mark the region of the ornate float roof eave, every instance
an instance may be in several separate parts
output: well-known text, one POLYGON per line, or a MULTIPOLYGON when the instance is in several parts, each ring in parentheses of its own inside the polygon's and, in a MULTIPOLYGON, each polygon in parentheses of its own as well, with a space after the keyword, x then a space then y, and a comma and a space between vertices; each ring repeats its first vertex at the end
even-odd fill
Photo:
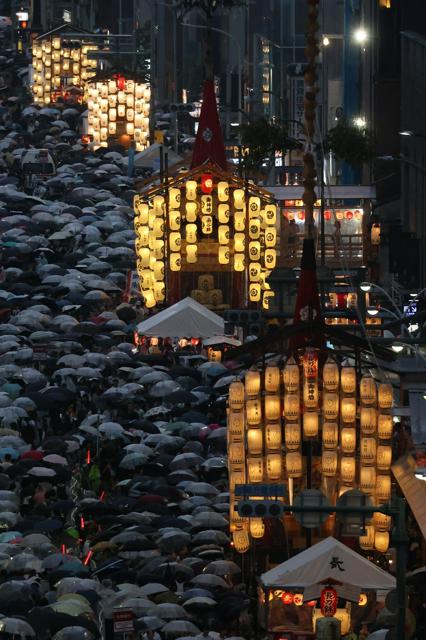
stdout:
POLYGON ((76 34, 84 36, 89 36, 94 35, 90 31, 77 27, 69 23, 65 23, 57 27, 36 37, 35 40, 42 40, 50 36, 61 35, 69 33, 71 35, 76 35, 76 34))
MULTIPOLYGON (((239 177, 232 173, 225 171, 215 163, 211 161, 207 161, 204 163, 187 171, 180 173, 174 177, 168 179, 167 188, 179 187, 185 182, 192 179, 196 179, 207 173, 212 174, 215 178, 229 183, 231 187, 246 189, 250 195, 259 197, 272 203, 277 201, 269 191, 239 177)), ((139 193, 142 197, 150 198, 158 194, 163 193, 166 187, 165 183, 159 185, 155 185, 148 189, 139 193)))
POLYGON ((150 84, 149 81, 148 73, 146 73, 122 66, 114 65, 113 67, 106 70, 101 70, 96 73, 97 74, 93 76, 86 82, 89 84, 96 82, 103 82, 112 79, 114 75, 118 75, 127 76, 129 79, 142 84, 150 84))

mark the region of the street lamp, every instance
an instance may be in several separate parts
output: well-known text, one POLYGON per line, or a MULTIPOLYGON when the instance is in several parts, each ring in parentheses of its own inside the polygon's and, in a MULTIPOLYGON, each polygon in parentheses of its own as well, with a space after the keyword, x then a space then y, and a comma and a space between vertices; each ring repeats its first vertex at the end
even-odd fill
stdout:
POLYGON ((363 45, 367 42, 369 36, 368 33, 364 27, 360 26, 355 31, 353 35, 354 39, 358 44, 363 45))
POLYGON ((403 350, 405 345, 399 342, 395 342, 392 346, 392 350, 396 353, 401 353, 403 350))
POLYGON ((367 121, 364 116, 359 116, 354 118, 353 122, 356 127, 360 129, 365 129, 367 125, 367 121))
MULTIPOLYGON (((365 293, 369 293, 373 289, 378 291, 382 293, 387 299, 395 310, 397 315, 400 319, 403 315, 393 299, 386 290, 379 285, 375 283, 365 281, 360 284, 360 289, 365 293)), ((377 315, 372 313, 371 313, 368 315, 377 315)), ((373 306, 368 308, 374 308, 373 306)))

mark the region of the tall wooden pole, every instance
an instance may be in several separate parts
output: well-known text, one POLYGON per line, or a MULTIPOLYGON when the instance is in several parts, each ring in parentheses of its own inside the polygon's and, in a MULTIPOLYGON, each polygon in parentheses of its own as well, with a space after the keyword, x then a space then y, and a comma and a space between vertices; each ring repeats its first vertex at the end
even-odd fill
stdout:
POLYGON ((316 95, 318 91, 316 84, 317 77, 316 72, 316 61, 319 51, 317 32, 319 28, 318 18, 320 0, 307 0, 308 6, 308 16, 306 38, 306 47, 305 51, 307 64, 304 76, 305 89, 304 106, 304 120, 306 139, 306 144, 303 159, 304 163, 303 178, 303 200, 305 207, 305 238, 314 238, 314 204, 317 198, 315 191, 317 173, 315 166, 315 146, 316 95))

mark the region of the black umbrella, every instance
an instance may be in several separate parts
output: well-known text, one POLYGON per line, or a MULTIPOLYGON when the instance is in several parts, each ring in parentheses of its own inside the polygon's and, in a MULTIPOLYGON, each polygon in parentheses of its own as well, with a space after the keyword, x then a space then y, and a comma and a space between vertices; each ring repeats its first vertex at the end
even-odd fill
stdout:
POLYGON ((185 389, 179 390, 173 392, 169 394, 165 397, 165 401, 172 404, 190 404, 197 401, 197 397, 185 389))
MULTIPOLYGON (((180 416, 180 419, 189 423, 196 422, 204 424, 208 424, 209 423, 209 419, 206 414, 200 412, 194 411, 193 412, 192 410, 185 413, 180 416)), ((194 396, 196 401, 198 399, 194 396)))
POLYGON ((47 629, 52 636, 65 627, 74 626, 81 626, 87 629, 97 638, 99 637, 99 632, 96 624, 84 616, 73 616, 66 614, 56 612, 46 605, 45 607, 34 607, 29 613, 26 619, 36 632, 38 634, 46 634, 47 629))

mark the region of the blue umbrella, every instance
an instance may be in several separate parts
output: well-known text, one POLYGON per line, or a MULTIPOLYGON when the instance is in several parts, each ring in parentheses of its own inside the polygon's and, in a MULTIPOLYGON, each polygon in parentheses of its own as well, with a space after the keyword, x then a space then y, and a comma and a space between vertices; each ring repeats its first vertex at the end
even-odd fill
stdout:
POLYGON ((11 447, 3 447, 5 448, 0 448, 0 459, 4 459, 6 455, 10 455, 13 459, 16 459, 20 457, 20 453, 18 451, 11 447))

